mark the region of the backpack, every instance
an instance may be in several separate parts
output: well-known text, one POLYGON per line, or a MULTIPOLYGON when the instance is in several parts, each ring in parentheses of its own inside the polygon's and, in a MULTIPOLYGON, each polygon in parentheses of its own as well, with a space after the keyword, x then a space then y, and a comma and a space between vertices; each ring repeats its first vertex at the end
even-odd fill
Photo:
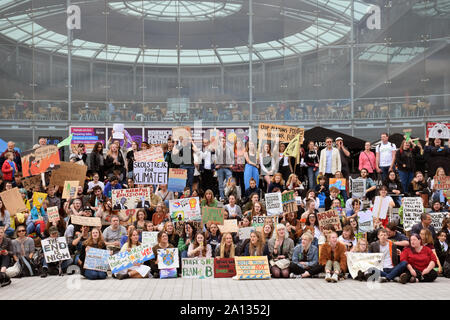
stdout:
POLYGON ((23 277, 27 277, 34 276, 38 275, 38 269, 35 264, 33 260, 28 258, 29 257, 21 256, 19 259, 19 264, 21 271, 20 276, 23 277))

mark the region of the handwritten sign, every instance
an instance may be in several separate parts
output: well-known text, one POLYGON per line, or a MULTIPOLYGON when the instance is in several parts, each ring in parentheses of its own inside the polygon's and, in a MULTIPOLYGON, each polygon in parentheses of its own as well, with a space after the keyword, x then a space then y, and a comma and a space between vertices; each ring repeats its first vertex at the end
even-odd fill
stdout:
POLYGON ((328 225, 333 225, 335 229, 335 231, 341 231, 342 229, 341 222, 339 218, 339 216, 337 212, 333 210, 328 210, 330 211, 320 212, 317 215, 320 230, 323 230, 324 227, 328 225))
POLYGON ((381 196, 376 196, 375 201, 374 199, 373 213, 373 217, 376 218, 382 219, 386 219, 389 208, 390 198, 385 197, 385 198, 379 197, 381 196))
POLYGON ((239 234, 238 232, 239 238, 239 240, 243 240, 251 238, 250 237, 251 232, 255 231, 255 227, 245 227, 243 228, 239 228, 239 234))
POLYGON ((62 199, 65 199, 74 198, 77 193, 78 185, 79 187, 79 181, 65 181, 65 182, 62 195, 62 199))
POLYGON ((214 258, 182 258, 182 278, 201 279, 206 279, 214 277, 214 258))
POLYGON ((202 207, 202 223, 205 224, 209 222, 214 223, 219 225, 223 225, 224 221, 224 209, 222 208, 206 207, 202 207))
POLYGON ((366 190, 366 179, 360 178, 356 178, 358 179, 351 179, 351 188, 352 198, 357 199, 355 198, 360 199, 365 196, 366 190))
POLYGON ((55 169, 59 167, 60 163, 59 148, 55 145, 45 145, 40 147, 36 149, 25 151, 21 154, 22 166, 22 171, 23 177, 27 177, 39 174, 51 170, 55 169))
POLYGON ((177 141, 181 141, 182 139, 191 138, 191 128, 188 126, 184 126, 182 127, 176 127, 172 128, 172 135, 174 140, 177 141), (181 136, 181 140, 180 138, 181 136))
POLYGON ((158 232, 154 232, 144 231, 142 233, 142 244, 144 244, 148 245, 152 247, 156 245, 158 242, 157 238, 158 234, 158 232))
POLYGON ((199 198, 197 197, 193 197, 191 198, 186 198, 174 200, 169 200, 169 209, 172 220, 181 221, 185 220, 188 221, 201 221, 201 212, 199 198))
POLYGON ((74 215, 71 215, 70 218, 72 224, 83 225, 85 226, 100 227, 102 226, 101 219, 100 217, 90 217, 74 215))
POLYGON ((153 252, 151 247, 147 245, 142 245, 135 247, 131 248, 130 251, 122 251, 114 255, 108 257, 108 262, 112 273, 114 274, 120 271, 125 270, 131 267, 135 263, 142 263, 149 260, 154 258, 155 256, 153 252))
POLYGON ((217 278, 230 278, 236 276, 235 259, 233 258, 217 258, 215 259, 214 260, 214 277, 217 278))
POLYGON ((280 143, 284 143, 284 142, 288 143, 295 138, 297 134, 300 134, 300 142, 302 145, 304 138, 304 128, 300 128, 288 126, 277 125, 262 123, 260 123, 258 127, 258 140, 261 141, 266 140, 274 141, 278 138, 280 143))
POLYGON ((51 207, 47 208, 47 212, 48 218, 50 222, 56 222, 60 220, 59 210, 57 206, 53 206, 55 207, 51 207))
POLYGON ((434 179, 434 186, 433 188, 437 190, 450 190, 450 176, 446 176, 442 177, 438 176, 435 176, 434 179))
POLYGON ((221 233, 227 233, 225 232, 231 233, 238 232, 239 228, 237 224, 237 219, 227 219, 229 220, 224 220, 224 221, 223 225, 218 225, 218 227, 221 233))
POLYGON ((366 211, 362 211, 358 212, 358 230, 360 233, 364 233, 368 232, 373 231, 373 215, 372 211, 368 210, 366 211))
POLYGON ((40 188, 42 181, 41 175, 35 175, 37 176, 33 176, 26 178, 22 178, 21 181, 23 185, 24 188, 28 191, 34 191, 35 188, 40 188))
POLYGON ((168 189, 170 191, 176 192, 180 192, 184 191, 185 185, 186 187, 187 173, 187 169, 169 168, 168 189))
POLYGON ((432 221, 431 226, 434 227, 435 231, 437 232, 441 230, 442 228, 442 224, 443 220, 447 215, 447 213, 445 212, 431 212, 429 213, 432 219, 432 221))
POLYGON ((109 264, 108 265, 108 260, 110 256, 109 250, 105 250, 92 247, 90 247, 86 252, 86 256, 84 264, 84 269, 107 272, 109 264))
POLYGON ((136 184, 167 184, 167 176, 168 162, 133 162, 133 179, 136 184))
POLYGON ((252 219, 252 227, 256 227, 255 228, 259 227, 263 227, 266 221, 266 219, 272 219, 274 228, 275 228, 278 223, 278 216, 254 216, 252 219))
POLYGON ((0 194, 3 204, 6 208, 10 214, 11 216, 15 216, 16 213, 26 211, 27 209, 18 188, 16 187, 9 190, 4 191, 0 194))
MULTIPOLYGON (((186 222, 184 221, 176 221, 175 224, 175 229, 176 233, 180 236, 182 236, 182 231, 183 233, 184 227, 186 222)), ((201 221, 190 221, 191 224, 193 224, 195 229, 197 230, 201 230, 202 226, 202 225, 201 221)))
POLYGON ((84 186, 85 181, 86 177, 86 174, 88 167, 84 165, 80 165, 75 163, 65 162, 61 162, 59 168, 51 172, 50 185, 58 186, 62 188, 64 185, 65 181, 75 181, 75 180, 79 181, 79 185, 84 186))
POLYGON ((265 196, 265 201, 267 213, 269 215, 275 215, 282 214, 283 212, 283 206, 282 201, 281 192, 278 192, 274 193, 266 193, 265 196))
POLYGON ((270 279, 271 277, 269 269, 269 265, 267 256, 251 256, 249 257, 235 257, 236 276, 234 278, 239 280, 250 279, 270 279))
POLYGON ((403 224, 405 231, 410 231, 413 225, 420 222, 420 216, 424 211, 422 199, 419 197, 405 197, 402 204, 403 208, 403 224))
POLYGON ((163 162, 164 160, 164 155, 162 147, 158 146, 153 146, 149 149, 140 151, 134 153, 135 161, 140 162, 163 162))
POLYGON ((298 210, 298 208, 294 194, 294 191, 288 191, 290 192, 283 193, 282 196, 283 213, 289 213, 294 212, 295 214, 298 210))
POLYGON ((45 260, 47 263, 51 263, 71 259, 67 243, 65 237, 59 237, 57 238, 48 238, 41 241, 42 247, 44 254, 45 260))
POLYGON ((166 249, 158 249, 158 268, 161 269, 167 269, 178 268, 179 266, 178 248, 168 248, 166 249))

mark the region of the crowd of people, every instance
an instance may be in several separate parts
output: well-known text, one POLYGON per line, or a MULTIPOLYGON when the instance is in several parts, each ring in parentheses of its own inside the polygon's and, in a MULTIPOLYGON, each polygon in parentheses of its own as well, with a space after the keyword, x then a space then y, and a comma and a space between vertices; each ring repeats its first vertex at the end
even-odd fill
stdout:
MULTIPOLYGON (((92 247, 110 250, 111 254, 129 250, 141 244, 143 231, 158 231, 157 243, 153 248, 153 252, 163 248, 177 248, 181 257, 206 257, 229 258, 237 256, 267 256, 270 263, 270 271, 273 278, 298 278, 317 277, 323 273, 327 282, 335 282, 349 277, 346 252, 383 253, 380 281, 417 282, 430 282, 440 275, 450 277, 449 231, 450 227, 449 203, 445 192, 434 185, 434 177, 449 175, 450 152, 441 139, 427 140, 425 146, 414 140, 404 140, 399 149, 388 141, 388 134, 383 133, 374 153, 368 141, 359 156, 359 175, 352 173, 349 164, 349 153, 342 138, 326 138, 326 147, 319 151, 314 141, 306 142, 306 149, 300 148, 300 161, 284 153, 287 143, 274 146, 268 142, 262 143, 260 149, 253 141, 230 141, 223 135, 216 146, 204 139, 202 148, 197 147, 190 138, 178 139, 171 137, 162 146, 168 167, 187 169, 186 187, 183 192, 170 192, 167 185, 136 185, 133 179, 133 164, 136 152, 152 148, 148 143, 131 142, 131 149, 126 148, 127 141, 107 141, 106 146, 98 141, 88 155, 83 144, 76 145, 69 158, 71 162, 82 162, 88 166, 85 184, 78 187, 76 195, 68 199, 61 199, 62 189, 48 184, 25 190, 21 173, 21 157, 11 140, 0 158, 2 177, 0 191, 18 187, 27 209, 24 213, 8 212, 4 203, 0 200, 0 283, 8 285, 11 277, 38 275, 43 277, 64 273, 71 264, 78 265, 87 279, 106 279, 107 272, 85 270, 83 266, 87 251, 92 247), (239 239, 238 233, 221 233, 217 224, 210 223, 199 226, 187 221, 180 233, 175 232, 177 221, 172 221, 168 208, 170 200, 199 196, 202 207, 224 207, 226 219, 237 219, 239 228, 251 227, 255 216, 267 216, 263 226, 252 231, 249 239, 239 239), (135 216, 126 220, 118 214, 122 204, 113 204, 111 200, 112 189, 143 188, 150 188, 151 200, 141 204, 135 216), (370 211, 376 195, 389 199, 389 207, 399 208, 399 218, 374 219, 374 230, 361 233, 358 225, 359 213, 365 209, 370 211), (285 212, 278 217, 278 223, 268 216, 264 200, 266 193, 294 191, 298 212, 285 212), (40 240, 65 236, 72 257, 60 263, 45 263, 40 240), (421 197, 426 211, 410 232, 404 232, 401 214, 403 197, 421 197), (353 197, 348 185, 344 191, 329 185, 329 178, 344 178, 348 180, 350 176, 366 179, 365 195, 361 198, 353 197), (339 213, 342 230, 337 230, 331 225, 319 226, 318 212, 332 209, 339 213), (75 215, 102 218, 102 228, 73 224, 70 218, 75 215), (444 212, 445 216, 439 229, 432 226, 432 213, 444 212), (59 208, 60 220, 50 222, 46 210, 54 206, 59 208), (45 192, 48 196, 42 205, 32 202, 33 192, 45 192)), ((112 275, 118 279, 159 277, 157 257, 112 275)), ((368 280, 376 270, 359 271, 356 280, 368 280)), ((35 147, 46 145, 45 139, 41 139, 35 147)))

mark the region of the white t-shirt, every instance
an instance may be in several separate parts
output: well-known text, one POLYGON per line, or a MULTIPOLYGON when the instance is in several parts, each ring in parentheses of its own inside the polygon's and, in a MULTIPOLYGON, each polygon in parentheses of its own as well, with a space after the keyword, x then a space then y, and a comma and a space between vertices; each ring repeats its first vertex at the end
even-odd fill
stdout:
POLYGON ((392 161, 392 151, 396 151, 396 149, 395 145, 389 142, 386 144, 382 143, 376 147, 376 152, 381 154, 380 155, 380 160, 379 167, 388 167, 391 165, 392 161))
POLYGON ((102 190, 103 193, 104 190, 104 183, 100 181, 99 180, 96 184, 94 181, 90 181, 88 184, 88 192, 93 190, 92 189, 97 185, 100 186, 102 190))
POLYGON ((380 243, 380 253, 383 253, 383 268, 394 268, 390 254, 389 249, 389 243, 384 246, 383 247, 380 243))

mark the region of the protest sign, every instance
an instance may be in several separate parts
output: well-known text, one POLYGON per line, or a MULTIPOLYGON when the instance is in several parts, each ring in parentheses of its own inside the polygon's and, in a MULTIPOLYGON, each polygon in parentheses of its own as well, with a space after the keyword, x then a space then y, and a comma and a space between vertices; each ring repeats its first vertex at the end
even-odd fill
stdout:
POLYGON ((43 251, 46 263, 51 263, 70 259, 71 258, 68 247, 65 237, 52 238, 50 237, 41 241, 43 251))
POLYGON ((182 278, 201 279, 206 279, 214 277, 214 258, 182 258, 182 278))
POLYGON ((209 222, 221 225, 224 223, 224 209, 222 208, 208 207, 202 207, 202 223, 205 224, 209 222))
POLYGON ((229 220, 224 220, 224 221, 223 225, 218 225, 218 227, 221 233, 227 233, 225 232, 231 233, 238 232, 239 228, 237 224, 237 219, 227 219, 229 220))
POLYGON ((122 251, 114 255, 108 257, 108 262, 110 267, 113 274, 126 269, 130 268, 135 263, 142 263, 149 260, 154 258, 155 256, 150 246, 141 244, 140 246, 134 247, 129 250, 131 251, 122 251))
POLYGON ((356 199, 354 198, 360 199, 365 196, 366 190, 366 179, 360 178, 356 178, 358 179, 350 179, 351 185, 351 190, 352 198, 356 199))
POLYGON ((149 149, 140 151, 134 153, 135 161, 138 162, 160 162, 164 161, 164 155, 162 147, 158 146, 153 146, 149 149))
POLYGON ((52 171, 50 179, 50 185, 57 186, 63 188, 65 181, 75 181, 75 180, 79 181, 79 185, 83 186, 86 179, 87 166, 83 165, 79 165, 75 163, 65 162, 61 162, 58 169, 52 171))
POLYGON ((31 150, 25 151, 21 154, 22 166, 22 173, 23 177, 27 177, 39 174, 51 170, 55 169, 59 167, 60 163, 59 148, 55 145, 47 145, 31 150))
POLYGON ((159 272, 160 279, 175 278, 177 278, 177 269, 175 268, 172 268, 168 269, 160 269, 159 272))
POLYGON ((35 192, 34 192, 32 197, 32 201, 33 205, 34 206, 38 209, 42 206, 47 196, 47 193, 35 192))
POLYGON ((255 231, 255 227, 246 227, 244 228, 239 228, 239 234, 238 232, 239 237, 239 240, 243 240, 251 238, 250 237, 250 235, 252 231, 255 231))
POLYGON ((186 198, 174 200, 169 200, 169 209, 172 220, 180 221, 184 220, 189 221, 201 221, 201 215, 200 202, 198 197, 193 197, 191 198, 186 198))
POLYGON ((77 181, 65 181, 62 195, 62 199, 65 199, 74 198, 77 193, 78 185, 79 187, 79 182, 77 181))
POLYGON ((375 268, 379 270, 383 270, 382 257, 383 259, 383 253, 364 253, 350 252, 346 252, 347 258, 347 263, 348 269, 352 277, 355 279, 358 275, 358 271, 366 272, 371 268, 375 268))
POLYGON ((339 218, 339 216, 337 212, 333 210, 328 210, 330 211, 320 212, 317 215, 320 230, 322 231, 325 226, 329 225, 333 225, 336 232, 337 231, 341 231, 342 229, 341 222, 339 218))
POLYGON ((278 216, 255 216, 252 218, 252 222, 251 226, 256 228, 259 227, 263 227, 266 220, 267 219, 272 219, 273 223, 273 224, 274 229, 278 223, 278 216))
POLYGON ((146 208, 150 207, 151 201, 151 197, 150 188, 131 188, 129 189, 113 189, 111 193, 111 199, 112 205, 114 210, 122 210, 142 208, 146 208))
POLYGON ((442 224, 443 220, 447 215, 447 213, 445 212, 431 212, 429 213, 432 219, 432 221, 431 226, 435 228, 434 229, 436 233, 440 231, 442 228, 442 224))
POLYGON ((340 178, 330 178, 329 181, 329 189, 334 186, 335 187, 339 190, 346 190, 346 179, 340 178))
POLYGON ((123 140, 124 138, 124 124, 113 124, 113 133, 112 138, 114 139, 118 139, 123 140))
POLYGON ((142 244, 148 245, 151 247, 155 246, 158 242, 157 238, 158 234, 158 232, 154 232, 144 231, 142 233, 142 244))
POLYGON ((386 219, 389 208, 390 198, 387 197, 383 198, 377 195, 374 201, 374 204, 372 212, 373 212, 373 217, 381 219, 381 220, 386 219))
POLYGON ((441 177, 439 176, 435 176, 434 179, 434 184, 433 188, 437 190, 450 190, 450 176, 445 176, 441 177))
MULTIPOLYGON (((176 233, 180 236, 182 236, 182 235, 186 221, 176 221, 175 224, 175 229, 176 233)), ((189 221, 189 223, 193 224, 194 228, 197 230, 202 230, 202 225, 201 221, 189 221)))
POLYGON ((88 226, 96 227, 100 227, 102 226, 101 219, 100 217, 90 217, 74 215, 71 215, 70 218, 71 224, 83 225, 88 226))
MULTIPOLYGON (((37 176, 33 176, 26 178, 22 178, 21 181, 24 188, 28 191, 34 191, 34 188, 40 188, 40 187, 42 184, 42 179, 40 175, 35 175, 37 176)), ((57 169, 54 171, 58 170, 60 169, 57 169)))
POLYGON ((168 186, 168 190, 174 192, 183 192, 186 185, 187 175, 187 169, 169 168, 168 186))
POLYGON ((0 196, 2 200, 4 206, 8 211, 10 213, 11 217, 14 217, 17 212, 22 212, 27 210, 27 208, 17 187, 16 187, 9 190, 4 191, 0 193, 0 196))
POLYGON ((413 225, 421 221, 420 216, 424 211, 422 199, 419 197, 404 197, 403 200, 403 225, 405 231, 410 231, 413 225))
POLYGON ((106 272, 108 271, 108 260, 110 256, 109 250, 105 250, 92 247, 91 247, 86 251, 86 255, 84 265, 84 269, 99 271, 106 272))
POLYGON ((158 268, 161 269, 165 269, 178 268, 179 266, 179 258, 178 249, 176 248, 168 248, 166 249, 158 249, 158 253, 157 251, 158 256, 157 261, 158 259, 158 268))
POLYGON ((121 225, 122 225, 126 226, 135 222, 136 220, 136 214, 138 210, 139 209, 127 209, 123 210, 113 210, 113 214, 114 213, 116 212, 120 220, 121 225))
POLYGON ((152 184, 152 185, 156 184, 160 185, 161 184, 167 184, 167 176, 168 162, 133 162, 133 179, 135 184, 152 184))
POLYGON ((358 217, 358 232, 363 233, 373 231, 373 215, 372 211, 368 210, 366 211, 361 211, 357 213, 358 217))
POLYGON ((280 143, 288 143, 296 137, 296 135, 300 134, 300 144, 302 144, 304 139, 304 128, 300 128, 288 126, 277 125, 262 123, 260 123, 258 127, 258 141, 269 140, 274 141, 278 138, 280 143), (277 134, 277 136, 274 135, 277 134))
POLYGON ((238 280, 249 279, 270 279, 271 277, 269 269, 269 265, 267 256, 251 256, 249 257, 235 257, 236 276, 233 278, 238 280))
POLYGON ((60 220, 59 210, 57 206, 53 206, 48 208, 47 209, 48 220, 51 222, 56 222, 60 220))
POLYGON ((215 258, 214 261, 214 277, 217 278, 230 278, 236 276, 235 259, 233 258, 215 258))
POLYGON ((295 197, 294 196, 294 191, 290 191, 282 194, 282 201, 283 209, 283 213, 297 212, 298 210, 298 208, 295 197))
POLYGON ((267 193, 265 194, 265 198, 266 210, 268 215, 273 215, 282 214, 283 212, 283 206, 282 201, 281 192, 278 192, 274 193, 267 193))
POLYGON ((172 136, 175 141, 181 141, 182 139, 191 138, 191 128, 188 126, 185 126, 181 127, 176 127, 172 128, 172 136))
POLYGON ((436 138, 443 139, 450 139, 450 123, 445 123, 427 122, 427 131, 426 133, 428 138, 432 138, 432 139, 436 138))

